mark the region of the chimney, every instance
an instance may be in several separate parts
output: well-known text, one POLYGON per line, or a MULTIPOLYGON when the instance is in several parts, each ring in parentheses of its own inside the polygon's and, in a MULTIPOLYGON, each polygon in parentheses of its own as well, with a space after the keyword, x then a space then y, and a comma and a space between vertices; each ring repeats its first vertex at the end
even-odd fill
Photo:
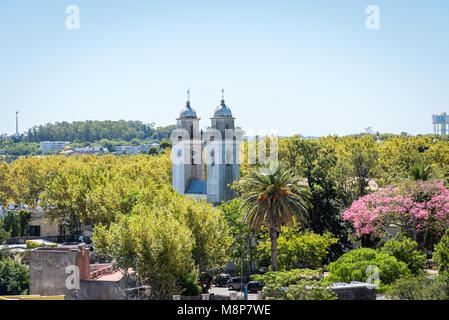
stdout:
POLYGON ((77 263, 78 269, 79 267, 79 272, 80 280, 88 280, 90 277, 89 269, 90 261, 89 263, 90 251, 88 247, 87 249, 84 243, 80 243, 78 247, 77 258, 76 256, 77 263))

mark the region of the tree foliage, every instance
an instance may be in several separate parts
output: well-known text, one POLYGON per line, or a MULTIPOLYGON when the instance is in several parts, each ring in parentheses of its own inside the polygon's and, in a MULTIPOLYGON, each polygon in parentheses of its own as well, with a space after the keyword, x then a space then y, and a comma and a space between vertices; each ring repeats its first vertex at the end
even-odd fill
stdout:
MULTIPOLYGON (((310 231, 302 232, 296 229, 285 227, 283 227, 278 240, 278 266, 279 270, 288 270, 302 267, 317 268, 321 268, 329 253, 329 248, 338 242, 338 238, 333 238, 330 233, 325 233, 322 235, 316 234, 310 231)), ((264 241, 260 242, 258 248, 258 259, 261 264, 269 262, 270 252, 270 240, 266 235, 264 241)))
POLYGON ((380 285, 380 290, 382 291, 386 290, 386 286, 391 284, 398 279, 410 275, 410 271, 406 263, 399 261, 394 257, 384 253, 368 248, 359 248, 346 253, 334 262, 330 264, 328 268, 330 273, 328 281, 340 282, 344 282, 348 283, 354 281, 366 282, 368 278, 375 272, 378 267, 380 285))
POLYGON ((98 226, 94 229, 93 240, 95 246, 102 254, 116 258, 122 268, 133 268, 138 260, 138 267, 142 281, 152 286, 156 298, 166 298, 172 295, 181 293, 181 281, 185 275, 193 270, 197 270, 199 275, 208 273, 211 277, 199 277, 199 282, 204 291, 208 290, 211 284, 210 278, 219 273, 227 262, 227 255, 231 243, 228 227, 220 211, 204 201, 199 201, 179 195, 169 187, 158 185, 151 185, 140 190, 136 202, 129 214, 120 214, 110 227, 98 226))
POLYGON ((431 250, 434 244, 438 242, 444 232, 449 225, 449 191, 442 182, 434 181, 420 181, 416 182, 403 183, 398 186, 391 186, 361 198, 353 203, 349 209, 344 212, 344 219, 352 222, 358 236, 365 235, 378 236, 387 233, 389 228, 396 226, 400 229, 402 233, 412 238, 412 240, 417 241, 421 248, 425 247, 431 250))
POLYGON ((120 140, 130 141, 134 139, 138 139, 142 140, 146 139, 165 140, 169 139, 171 131, 176 127, 172 125, 165 127, 155 127, 154 123, 146 124, 140 121, 128 121, 121 120, 117 121, 76 121, 71 123, 67 122, 58 122, 53 124, 49 123, 44 125, 35 126, 26 132, 25 140, 29 142, 56 141, 87 142, 95 142, 103 139, 114 140, 122 139, 120 140))
POLYGON ((29 274, 28 267, 11 258, 5 258, 0 260, 0 295, 24 295, 28 294, 29 286, 29 274))
POLYGON ((245 212, 245 220, 248 224, 249 228, 258 230, 265 224, 269 230, 271 243, 271 251, 272 261, 271 266, 273 271, 277 271, 277 236, 282 226, 295 226, 297 223, 304 224, 310 207, 310 193, 307 187, 303 185, 297 177, 281 163, 279 164, 272 164, 268 167, 253 171, 246 176, 241 183, 242 201, 242 208, 245 212))

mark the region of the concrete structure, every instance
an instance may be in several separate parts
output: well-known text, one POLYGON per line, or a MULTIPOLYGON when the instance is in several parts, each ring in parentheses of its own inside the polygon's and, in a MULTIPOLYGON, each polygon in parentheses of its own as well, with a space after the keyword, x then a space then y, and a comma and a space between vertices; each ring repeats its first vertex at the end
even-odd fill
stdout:
POLYGON ((449 115, 447 115, 445 111, 439 115, 432 115, 433 133, 434 134, 445 135, 449 134, 449 115))
POLYGON ((30 256, 30 294, 47 296, 64 295, 66 300, 121 300, 126 299, 125 291, 122 287, 122 283, 123 273, 119 270, 114 270, 113 265, 89 265, 90 251, 84 244, 80 244, 78 249, 64 248, 39 248, 31 251, 30 256), (78 282, 75 270, 79 270, 78 282))
POLYGON ((190 96, 188 98, 186 106, 180 113, 176 128, 172 134, 172 174, 173 188, 181 194, 189 195, 197 199, 204 198, 209 202, 216 204, 232 199, 236 196, 229 186, 235 181, 239 179, 239 138, 235 129, 234 120, 231 111, 225 104, 224 97, 221 101, 221 104, 217 107, 211 120, 211 127, 204 132, 198 128, 200 120, 195 111, 190 105, 190 96), (207 162, 204 158, 205 147, 207 151, 207 162), (207 178, 205 181, 205 167, 207 163, 207 178))
POLYGON ((331 286, 331 290, 336 294, 339 300, 376 300, 376 289, 375 285, 367 283, 354 281, 350 283, 335 283, 331 286))
POLYGON ((42 151, 44 154, 50 152, 55 152, 60 150, 67 146, 71 142, 63 141, 46 141, 44 142, 40 142, 40 147, 42 151))

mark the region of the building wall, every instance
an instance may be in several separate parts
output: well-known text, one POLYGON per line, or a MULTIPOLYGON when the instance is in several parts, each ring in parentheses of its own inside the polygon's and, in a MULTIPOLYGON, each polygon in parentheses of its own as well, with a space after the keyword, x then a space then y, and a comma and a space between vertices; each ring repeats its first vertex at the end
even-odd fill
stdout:
POLYGON ((238 143, 233 141, 232 137, 226 137, 226 129, 234 130, 234 118, 211 118, 211 127, 219 132, 222 137, 214 137, 214 140, 208 142, 207 176, 207 183, 208 201, 214 203, 231 200, 235 197, 235 192, 227 185, 231 185, 234 181, 239 179, 239 165, 238 160, 239 154, 238 143), (211 150, 215 150, 212 157, 211 150), (230 139, 230 141, 226 141, 226 138, 230 139))
POLYGON ((178 191, 181 194, 185 194, 192 180, 204 180, 204 169, 203 158, 204 146, 201 140, 201 136, 199 128, 199 119, 177 119, 177 129, 180 129, 179 136, 183 138, 180 142, 177 138, 178 134, 175 129, 173 134, 174 136, 172 151, 172 161, 178 160, 178 163, 173 163, 172 170, 172 181, 174 189, 178 191))
POLYGON ((67 300, 72 300, 76 298, 75 291, 67 289, 66 284, 66 279, 70 274, 66 273, 66 268, 71 265, 76 265, 77 259, 77 249, 68 249, 64 250, 60 249, 47 250, 41 249, 36 249, 31 251, 30 256, 30 295, 37 294, 44 296, 55 295, 65 295, 67 300))
POLYGON ((33 226, 39 226, 40 228, 40 236, 44 237, 47 236, 52 236, 59 235, 59 225, 57 222, 49 223, 51 222, 45 220, 44 217, 44 212, 38 211, 33 211, 31 214, 30 225, 33 226))
POLYGON ((80 289, 78 293, 77 300, 126 300, 127 298, 125 294, 118 281, 109 281, 87 280, 80 280, 80 289))
POLYGON ((54 248, 41 248, 30 251, 30 294, 33 295, 37 294, 42 296, 57 295, 65 295, 65 300, 119 300, 127 298, 122 293, 120 286, 120 281, 111 281, 89 280, 89 249, 84 248, 78 249, 54 248), (80 278, 79 289, 68 289, 66 283, 67 278, 72 274, 66 272, 67 266, 78 266, 80 278))

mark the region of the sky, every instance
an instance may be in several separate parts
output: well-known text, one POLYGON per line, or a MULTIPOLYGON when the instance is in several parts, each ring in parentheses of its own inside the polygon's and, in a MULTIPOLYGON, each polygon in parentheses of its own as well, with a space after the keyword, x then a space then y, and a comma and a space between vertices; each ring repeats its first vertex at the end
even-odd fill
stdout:
POLYGON ((0 0, 0 133, 12 134, 15 130, 15 111, 19 111, 19 131, 50 122, 88 120, 139 120, 159 126, 173 124, 185 105, 187 88, 191 89, 191 104, 201 119, 201 127, 208 126, 215 107, 219 105, 223 87, 226 101, 236 119, 236 125, 248 131, 267 130, 283 135, 301 134, 307 136, 343 135, 362 132, 367 126, 382 133, 400 133, 423 134, 432 133, 431 114, 449 110, 449 1, 445 0, 303 0, 229 0, 225 1, 147 0, 0 0), (66 7, 76 4, 80 13, 80 29, 66 28, 66 7), (370 14, 365 12, 369 4, 379 7, 379 29, 368 29, 365 23, 370 14))

